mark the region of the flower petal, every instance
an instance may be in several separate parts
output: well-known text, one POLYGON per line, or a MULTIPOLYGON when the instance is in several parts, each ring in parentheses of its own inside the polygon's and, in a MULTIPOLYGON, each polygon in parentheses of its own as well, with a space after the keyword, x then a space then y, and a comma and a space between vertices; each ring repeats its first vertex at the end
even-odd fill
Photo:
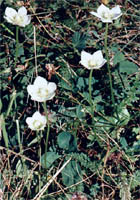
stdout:
POLYGON ((29 16, 25 16, 24 19, 24 26, 28 25, 29 23, 30 25, 31 20, 31 16, 27 15, 29 16))
POLYGON ((91 14, 99 18, 101 18, 101 16, 97 13, 92 11, 91 13, 90 11, 91 14))
POLYGON ((101 21, 105 23, 112 23, 113 22, 112 19, 109 19, 101 18, 101 21))
POLYGON ((86 52, 87 51, 82 51, 81 54, 81 59, 80 63, 85 67, 89 69, 90 69, 88 62, 88 61, 92 59, 92 55, 91 54, 86 52))
POLYGON ((34 84, 35 85, 40 87, 41 85, 41 87, 45 87, 49 84, 48 83, 46 79, 39 76, 35 79, 34 84))
POLYGON ((34 94, 35 89, 34 91, 34 85, 28 85, 27 87, 27 91, 30 95, 34 94))
POLYGON ((18 14, 22 16, 27 15, 27 11, 25 7, 23 5, 20 9, 19 7, 18 14))
POLYGON ((57 88, 55 83, 51 82, 49 82, 47 88, 49 92, 49 93, 53 93, 56 89, 57 88))
POLYGON ((93 55, 93 57, 96 61, 98 59, 103 60, 103 55, 101 50, 96 51, 93 55))
POLYGON ((33 114, 32 118, 33 117, 35 119, 39 120, 41 116, 42 118, 42 115, 37 111, 33 114))
POLYGON ((34 119, 31 117, 27 117, 26 120, 27 125, 28 123, 29 128, 33 129, 33 125, 34 119))
POLYGON ((103 4, 101 4, 97 10, 98 15, 101 16, 102 16, 103 13, 109 13, 110 11, 110 9, 103 4))
POLYGON ((121 10, 118 4, 116 7, 115 5, 115 7, 111 9, 111 13, 114 15, 113 19, 115 19, 119 18, 122 14, 121 10))
POLYGON ((17 11, 15 9, 8 7, 7 7, 5 11, 5 13, 6 17, 11 18, 13 18, 16 14, 17 16, 17 11))

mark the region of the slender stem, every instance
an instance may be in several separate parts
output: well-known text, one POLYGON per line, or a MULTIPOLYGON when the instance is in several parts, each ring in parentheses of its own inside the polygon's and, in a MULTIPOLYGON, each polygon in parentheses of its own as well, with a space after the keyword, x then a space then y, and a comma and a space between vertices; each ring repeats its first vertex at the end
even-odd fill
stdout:
POLYGON ((115 109, 115 102, 113 90, 112 82, 112 78, 110 68, 110 62, 108 52, 107 42, 108 32, 108 23, 106 23, 105 38, 105 50, 107 61, 107 65, 109 77, 110 85, 111 95, 111 99, 114 107, 115 109))
POLYGON ((14 66, 16 67, 18 55, 19 43, 19 28, 20 27, 16 26, 16 49, 15 62, 14 66))
POLYGON ((93 69, 90 70, 89 81, 89 97, 90 105, 92 105, 92 90, 91 92, 92 79, 93 69))
POLYGON ((21 142, 20 133, 19 120, 16 120, 17 131, 18 141, 20 151, 21 159, 23 166, 24 175, 26 175, 27 169, 26 171, 25 161, 23 157, 22 159, 23 152, 22 143, 21 142))
POLYGON ((45 158, 44 156, 45 160, 44 158, 45 166, 46 168, 47 166, 46 159, 47 155, 48 141, 49 137, 50 127, 48 116, 48 112, 46 107, 46 103, 44 101, 43 107, 46 115, 47 123, 47 132, 46 137, 45 150, 45 158))
POLYGON ((95 124, 94 119, 94 108, 92 100, 92 86, 91 88, 92 84, 92 79, 93 69, 90 70, 89 81, 89 101, 91 108, 92 121, 93 125, 95 124))
MULTIPOLYGON (((37 137, 39 148, 38 152, 39 160, 40 163, 41 164, 41 133, 42 135, 41 131, 40 134, 38 130, 37 133, 36 131, 37 137)), ((38 174, 39 182, 39 192, 41 188, 41 180, 40 182, 41 178, 41 172, 40 174, 41 169, 41 165, 40 165, 39 166, 39 176, 38 174)))

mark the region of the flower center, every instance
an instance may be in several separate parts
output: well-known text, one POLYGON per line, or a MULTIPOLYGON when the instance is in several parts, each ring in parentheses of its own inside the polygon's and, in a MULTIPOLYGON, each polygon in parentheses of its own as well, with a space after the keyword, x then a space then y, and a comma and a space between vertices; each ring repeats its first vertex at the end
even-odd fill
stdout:
POLYGON ((40 98, 47 97, 49 93, 47 89, 42 88, 38 88, 37 94, 40 98))
POLYGON ((13 22, 17 24, 18 25, 23 23, 24 22, 24 18, 22 16, 16 15, 13 17, 13 22))
POLYGON ((39 121, 38 120, 34 120, 33 125, 35 129, 40 129, 41 128, 43 124, 39 121))
POLYGON ((114 15, 113 13, 109 12, 102 12, 101 16, 103 17, 101 18, 108 19, 113 19, 114 15))
POLYGON ((89 60, 88 63, 89 67, 94 67, 98 64, 93 60, 89 60))

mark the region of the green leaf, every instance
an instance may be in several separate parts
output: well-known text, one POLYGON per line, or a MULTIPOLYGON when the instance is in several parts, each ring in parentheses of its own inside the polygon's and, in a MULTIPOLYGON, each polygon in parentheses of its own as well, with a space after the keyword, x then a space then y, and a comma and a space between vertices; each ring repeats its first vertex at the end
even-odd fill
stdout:
POLYGON ((132 74, 136 72, 138 72, 138 66, 132 62, 131 62, 127 60, 126 61, 122 61, 119 65, 119 68, 120 72, 124 73, 124 72, 128 74, 132 74))
POLYGON ((123 53, 118 51, 115 55, 114 57, 113 64, 113 65, 117 65, 116 64, 121 62, 125 60, 125 57, 123 53))
POLYGON ((120 140, 120 142, 123 148, 126 149, 128 146, 126 139, 123 137, 121 137, 120 140))
POLYGON ((18 49, 18 57, 22 56, 23 54, 24 56, 24 50, 23 46, 20 46, 18 49))
POLYGON ((78 33, 80 32, 75 32, 72 38, 72 42, 74 47, 79 50, 81 50, 85 48, 86 46, 86 42, 87 36, 84 34, 78 33))
POLYGON ((68 132, 63 132, 59 134, 57 138, 57 141, 60 148, 67 150, 71 152, 72 151, 76 151, 77 149, 77 142, 73 135, 68 132))
POLYGON ((76 109, 76 114, 79 119, 83 119, 81 118, 85 117, 85 112, 81 110, 83 109, 81 105, 78 105, 76 109))
POLYGON ((2 114, 0 118, 0 119, 2 127, 3 138, 5 143, 5 146, 8 148, 9 143, 7 130, 6 129, 4 116, 2 114))
POLYGON ((61 173, 62 173, 62 176, 63 184, 67 186, 70 186, 77 183, 78 182, 82 180, 82 177, 80 165, 75 161, 70 161, 68 165, 63 169, 61 173))
POLYGON ((41 157, 41 163, 43 167, 46 167, 47 165, 47 169, 48 168, 52 165, 54 161, 61 157, 60 155, 59 155, 55 152, 47 152, 47 154, 43 154, 41 157), (45 164, 45 155, 46 156, 46 166, 45 164))

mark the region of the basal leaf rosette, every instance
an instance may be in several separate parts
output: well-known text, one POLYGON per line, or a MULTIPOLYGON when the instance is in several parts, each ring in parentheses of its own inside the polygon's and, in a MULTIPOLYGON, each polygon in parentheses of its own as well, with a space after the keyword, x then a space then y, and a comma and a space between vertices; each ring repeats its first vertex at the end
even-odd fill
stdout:
POLYGON ((44 102, 48 100, 51 100, 55 95, 56 88, 57 88, 55 83, 53 82, 49 82, 45 79, 39 76, 35 78, 35 80, 33 85, 29 85, 27 86, 27 90, 29 94, 30 96, 31 94, 31 99, 35 101, 42 102, 44 102))
POLYGON ((32 117, 28 117, 26 120, 26 124, 27 123, 29 128, 32 130, 37 131, 44 130, 44 129, 46 126, 47 121, 45 116, 41 115, 37 110, 33 115, 32 117))
POLYGON ((81 54, 81 59, 80 63, 86 68, 90 70, 93 69, 99 69, 106 63, 106 59, 103 58, 103 55, 101 50, 100 50, 96 51, 96 52, 92 54, 85 52, 87 51, 82 51, 81 54))
POLYGON ((14 25, 17 25, 21 27, 24 27, 29 24, 31 20, 31 16, 27 15, 27 11, 25 7, 23 5, 22 7, 18 9, 18 11, 15 10, 15 9, 8 7, 7 7, 5 11, 5 15, 4 17, 7 21, 8 22, 14 25))
POLYGON ((115 20, 118 19, 122 14, 121 10, 119 6, 120 5, 115 6, 114 8, 110 9, 104 5, 102 3, 97 10, 97 12, 90 12, 91 14, 101 19, 102 22, 107 23, 112 23, 114 19, 115 20))

